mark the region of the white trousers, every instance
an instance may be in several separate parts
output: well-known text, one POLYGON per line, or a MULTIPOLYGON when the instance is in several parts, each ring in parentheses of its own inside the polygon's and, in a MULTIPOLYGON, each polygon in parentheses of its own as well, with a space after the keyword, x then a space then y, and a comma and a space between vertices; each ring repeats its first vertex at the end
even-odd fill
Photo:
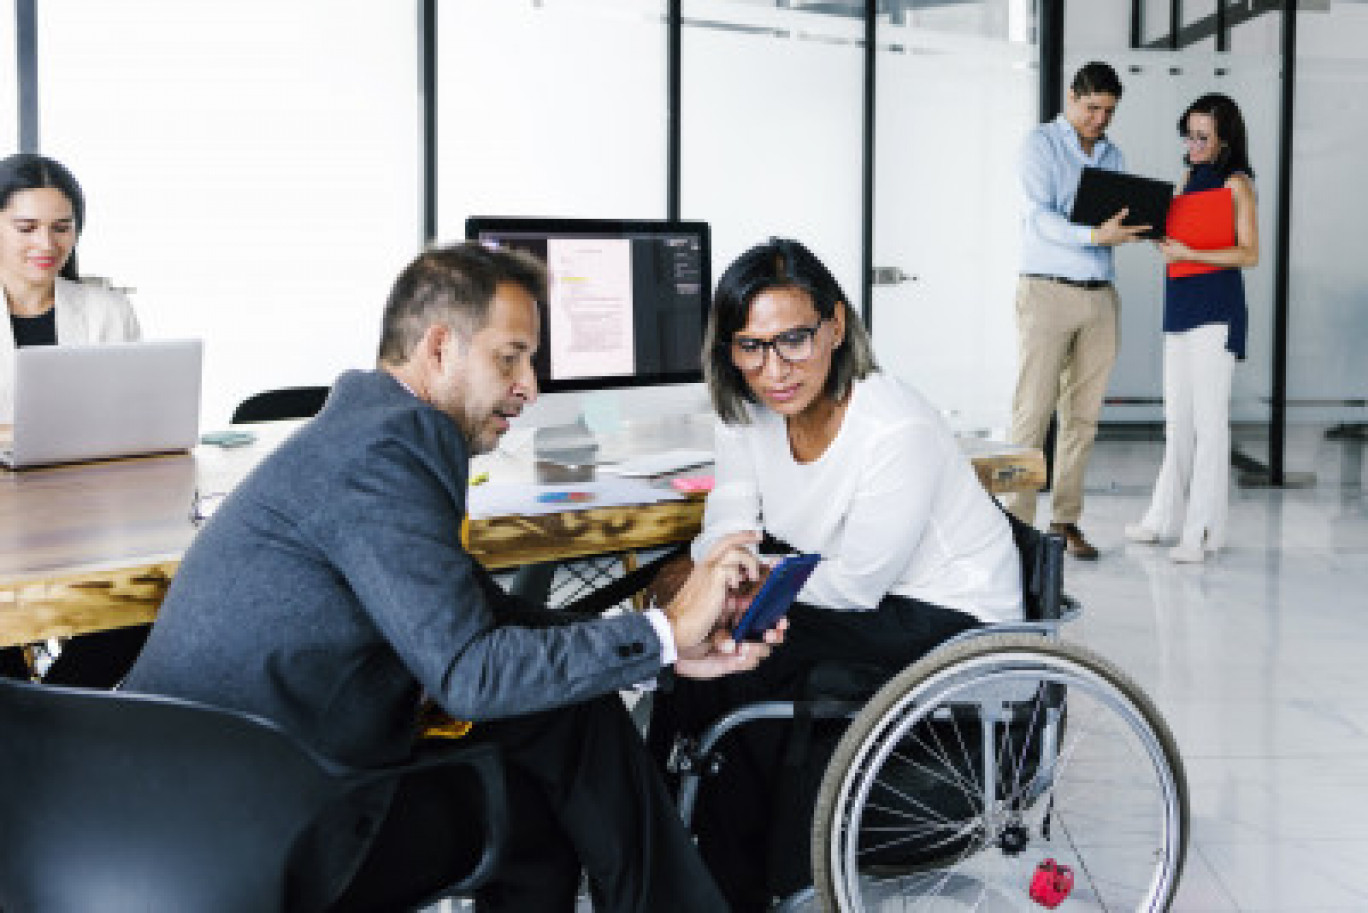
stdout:
POLYGON ((1181 545, 1211 549, 1221 548, 1225 541, 1229 499, 1230 441, 1229 405, 1235 356, 1225 346, 1229 330, 1226 323, 1204 325, 1189 331, 1164 334, 1164 400, 1166 447, 1150 506, 1141 524, 1167 538, 1178 534, 1181 545))

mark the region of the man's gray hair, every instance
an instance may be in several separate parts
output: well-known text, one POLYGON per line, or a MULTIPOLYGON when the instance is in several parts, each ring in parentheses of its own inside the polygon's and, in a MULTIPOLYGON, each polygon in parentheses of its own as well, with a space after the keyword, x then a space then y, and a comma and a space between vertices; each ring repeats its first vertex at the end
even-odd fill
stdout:
POLYGON ((425 250, 401 272, 390 293, 384 311, 378 357, 380 364, 395 365, 406 362, 428 328, 439 323, 452 328, 465 341, 487 324, 491 302, 500 283, 509 282, 518 285, 539 302, 546 298, 546 270, 537 259, 523 252, 489 248, 475 242, 463 242, 425 250))

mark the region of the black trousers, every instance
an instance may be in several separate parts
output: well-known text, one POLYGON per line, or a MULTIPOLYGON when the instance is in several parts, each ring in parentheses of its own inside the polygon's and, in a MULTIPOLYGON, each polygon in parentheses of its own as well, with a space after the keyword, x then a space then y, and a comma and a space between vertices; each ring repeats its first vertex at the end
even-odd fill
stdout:
MULTIPOLYGON (((826 754, 797 756, 790 741, 797 727, 787 720, 761 720, 738 727, 717 743, 724 760, 717 774, 704 779, 696 799, 693 826, 700 851, 734 913, 767 910, 772 897, 784 897, 812 882, 809 849, 812 816, 826 754)), ((980 624, 969 614, 904 597, 888 596, 875 611, 835 611, 797 604, 791 608, 785 644, 753 672, 709 681, 679 680, 672 691, 656 693, 648 740, 652 754, 662 766, 678 734, 697 735, 730 710, 758 700, 801 700, 811 668, 821 661, 877 666, 881 682, 949 638, 980 624)), ((813 741, 832 746, 845 721, 818 722, 813 741)))
MULTIPOLYGON (((66 640, 59 655, 42 680, 50 684, 107 689, 117 685, 132 667, 150 632, 149 624, 83 635, 66 640)), ((18 648, 0 648, 0 675, 12 678, 28 678, 29 672, 18 648)))
POLYGON ((0 649, 0 676, 13 679, 29 679, 30 672, 19 647, 6 647, 0 649))
MULTIPOLYGON (((572 912, 582 867, 587 870, 595 910, 618 913, 660 913, 664 911, 715 913, 728 909, 683 827, 663 782, 618 696, 613 694, 591 702, 504 721, 477 724, 467 738, 498 743, 506 761, 512 844, 504 857, 495 882, 476 894, 478 911, 572 912)), ((480 850, 466 826, 472 811, 470 784, 457 774, 427 775, 404 782, 363 865, 333 911, 390 911, 410 907, 467 872, 480 850)))

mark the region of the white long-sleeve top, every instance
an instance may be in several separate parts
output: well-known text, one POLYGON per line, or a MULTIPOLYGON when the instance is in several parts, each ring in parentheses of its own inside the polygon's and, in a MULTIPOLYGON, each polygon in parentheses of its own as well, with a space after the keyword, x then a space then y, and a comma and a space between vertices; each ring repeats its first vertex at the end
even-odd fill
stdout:
POLYGON ((917 391, 886 375, 877 372, 855 383, 838 435, 818 459, 800 464, 792 454, 784 418, 763 406, 750 405, 750 424, 716 424, 716 484, 706 503, 703 529, 691 548, 698 561, 718 537, 737 531, 763 529, 797 549, 824 556, 797 598, 807 604, 841 610, 872 610, 886 594, 903 595, 965 612, 987 623, 1022 618, 1020 562, 1005 515, 991 501, 940 414, 917 391))
MULTIPOLYGON (((66 345, 136 341, 142 337, 139 323, 127 298, 119 292, 58 277, 55 281, 55 315, 57 344, 66 345)), ((0 326, 0 423, 12 423, 13 411, 15 346, 11 324, 6 316, 0 326)))

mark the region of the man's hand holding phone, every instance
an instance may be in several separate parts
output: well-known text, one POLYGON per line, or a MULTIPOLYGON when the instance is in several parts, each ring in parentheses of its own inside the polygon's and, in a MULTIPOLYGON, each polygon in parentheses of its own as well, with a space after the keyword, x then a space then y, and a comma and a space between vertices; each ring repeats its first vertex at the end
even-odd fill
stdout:
POLYGON ((737 642, 729 630, 718 628, 702 644, 680 653, 675 666, 676 674, 682 677, 697 679, 710 679, 740 672, 751 671, 772 652, 773 647, 782 644, 788 624, 787 618, 782 618, 776 625, 765 632, 761 642, 747 641, 737 642))

